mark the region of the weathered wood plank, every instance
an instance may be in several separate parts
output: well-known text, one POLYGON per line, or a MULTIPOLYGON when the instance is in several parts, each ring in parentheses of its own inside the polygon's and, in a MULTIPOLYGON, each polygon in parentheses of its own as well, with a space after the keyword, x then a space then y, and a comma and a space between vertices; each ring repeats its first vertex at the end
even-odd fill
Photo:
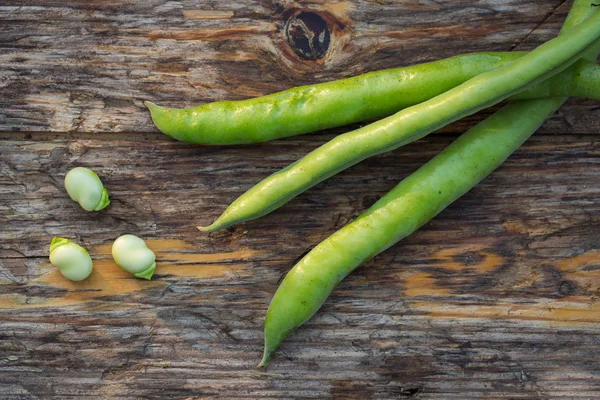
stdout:
MULTIPOLYGON (((146 99, 172 106, 188 106, 217 100, 245 98, 270 93, 298 85, 331 80, 378 69, 407 65, 472 51, 529 49, 555 36, 571 2, 526 0, 496 1, 423 1, 295 2, 279 1, 207 2, 154 0, 143 3, 116 1, 37 1, 5 0, 0 7, 0 131, 146 132, 155 130, 142 103, 146 99), (302 40, 290 40, 289 22, 302 10, 323 22, 320 29, 329 29, 329 44, 318 54, 323 57, 313 61, 297 54, 313 55, 302 40)), ((550 132, 596 133, 600 130, 599 118, 586 116, 593 103, 573 102, 545 128, 550 132)), ((454 125, 453 132, 463 131, 467 123, 454 125)))
MULTIPOLYGON (((526 0, 487 1, 283 1, 203 2, 152 0, 148 2, 120 1, 4 0, 0 8, 0 399, 29 399, 356 398, 367 399, 427 398, 600 399, 600 239, 598 104, 572 99, 535 136, 493 175, 415 234, 363 266, 340 285, 319 313, 285 342, 266 374, 253 370, 262 352, 262 322, 271 297, 284 274, 306 251, 357 215, 391 187, 449 143, 451 136, 435 135, 399 150, 370 159, 318 186, 267 217, 211 235, 201 234, 194 226, 212 221, 227 204, 258 180, 293 161, 343 130, 253 146, 208 148, 177 143, 156 133, 141 102, 147 99, 176 106, 261 95, 293 86, 445 57, 466 51, 529 49, 556 34, 571 2, 526 0), (111 240, 127 232, 144 237, 158 256, 157 275, 149 282, 134 279, 115 266, 110 254, 111 240), (112 206, 99 213, 85 213, 69 199, 61 184, 65 173, 77 164, 95 169, 111 192, 112 206), (88 248, 96 264, 91 278, 79 284, 66 281, 48 262, 47 248, 53 235, 71 237, 88 248), (302 35, 307 26, 324 34, 310 42, 302 35)), ((492 111, 488 110, 442 130, 457 133, 492 111)))
POLYGON ((102 399, 227 398, 521 398, 600 398, 600 302, 600 263, 599 142, 596 135, 564 136, 536 135, 494 174, 425 227, 364 266, 340 285, 320 313, 285 342, 266 375, 253 371, 262 349, 262 324, 268 303, 282 276, 304 252, 363 210, 401 179, 449 143, 450 137, 438 135, 359 164, 263 219, 208 236, 195 231, 194 224, 209 222, 234 198, 253 183, 327 140, 332 135, 318 135, 254 146, 218 148, 186 145, 151 134, 138 141, 138 135, 62 136, 3 134, 0 144, 0 227, 0 397, 17 399, 81 397, 102 399), (145 238, 158 255, 157 277, 149 282, 136 280, 119 270, 110 258, 110 241, 122 233, 135 233, 145 238), (69 200, 61 185, 65 172, 76 164, 96 168, 111 193, 112 205, 101 213, 85 213, 69 200), (87 246, 96 262, 91 279, 77 284, 63 280, 47 261, 47 247, 53 235, 69 235, 87 246))

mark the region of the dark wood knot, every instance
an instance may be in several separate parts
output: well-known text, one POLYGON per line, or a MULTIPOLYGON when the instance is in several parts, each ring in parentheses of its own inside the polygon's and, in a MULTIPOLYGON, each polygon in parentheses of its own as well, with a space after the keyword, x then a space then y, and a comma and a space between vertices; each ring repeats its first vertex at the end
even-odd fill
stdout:
POLYGON ((558 288, 559 294, 564 297, 573 295, 576 291, 576 286, 574 283, 567 280, 563 280, 565 281, 560 282, 558 288))
POLYGON ((317 60, 324 57, 329 47, 331 38, 331 33, 327 23, 320 15, 314 12, 306 11, 299 11, 292 15, 287 21, 285 25, 285 39, 292 50, 299 56, 305 59, 312 60, 317 60))

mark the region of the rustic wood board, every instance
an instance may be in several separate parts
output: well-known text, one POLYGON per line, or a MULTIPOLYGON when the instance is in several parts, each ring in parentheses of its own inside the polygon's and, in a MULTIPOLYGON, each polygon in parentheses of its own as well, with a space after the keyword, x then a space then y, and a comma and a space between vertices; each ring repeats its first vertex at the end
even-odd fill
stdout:
POLYGON ((207 2, 20 1, 4 0, 0 8, 0 399, 42 399, 357 398, 366 399, 429 398, 600 399, 600 113, 596 102, 572 99, 493 175, 413 235, 366 264, 341 284, 320 312, 286 341, 265 373, 254 370, 262 351, 262 325, 267 306, 282 277, 305 252, 353 218, 488 111, 462 121, 405 148, 370 159, 325 182, 267 217, 210 235, 199 233, 194 226, 212 221, 226 205, 261 178, 290 163, 347 128, 254 146, 226 147, 192 146, 165 138, 155 130, 141 102, 147 99, 178 106, 259 95, 294 86, 473 51, 528 49, 555 35, 571 3, 567 1, 427 1, 291 2, 273 1, 207 2), (149 282, 133 279, 117 267, 110 257, 111 240, 126 232, 144 237, 158 256, 157 275, 149 282), (61 180, 74 165, 96 169, 110 191, 112 204, 101 213, 85 213, 67 198, 61 180), (52 236, 67 236, 86 246, 96 263, 92 276, 82 283, 67 282, 49 263, 47 250, 52 236), (332 31, 328 51, 289 47, 285 22, 301 10, 321 15, 332 31))

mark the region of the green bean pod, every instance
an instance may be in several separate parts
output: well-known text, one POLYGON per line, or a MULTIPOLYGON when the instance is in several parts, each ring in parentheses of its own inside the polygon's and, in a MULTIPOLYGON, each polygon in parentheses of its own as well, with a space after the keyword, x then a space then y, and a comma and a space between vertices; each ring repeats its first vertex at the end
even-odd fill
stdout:
POLYGON ((501 117, 494 115, 459 138, 434 158, 404 180, 359 217, 320 243, 297 263, 286 276, 273 297, 265 321, 265 346, 264 355, 259 367, 265 366, 278 346, 292 331, 312 317, 325 301, 336 285, 358 266, 412 233, 469 190, 501 164, 510 153, 520 146, 539 125, 554 112, 560 102, 553 98, 538 100, 550 106, 542 111, 537 107, 528 107, 526 102, 515 102, 502 110, 501 117), (511 130, 513 134, 507 135, 506 130, 511 130))
MULTIPOLYGON (((317 312, 336 285, 363 262, 381 252, 416 230, 473 187, 500 165, 508 157, 548 118, 565 102, 566 98, 550 98, 512 103, 468 131, 425 165, 405 179, 391 191, 355 220, 319 244, 300 261, 286 276, 272 300, 265 322, 265 346, 263 358, 259 367, 267 365, 273 353, 284 339, 294 330, 317 312)), ((589 1, 575 0, 561 32, 570 29, 585 18, 591 11, 589 1)), ((583 55, 589 59, 594 59, 600 50, 600 40, 583 55)))
POLYGON ((431 99, 403 110, 393 115, 356 130, 338 136, 284 169, 266 178, 235 200, 213 224, 198 229, 211 232, 241 222, 258 218, 276 209, 307 189, 345 169, 371 156, 395 149, 423 137, 439 128, 497 103, 565 69, 576 61, 581 55, 600 35, 600 12, 595 12, 592 16, 565 35, 549 41, 518 59, 493 71, 483 73, 452 89, 431 99))
MULTIPOLYGON (((177 109, 158 106, 149 101, 145 102, 158 129, 167 135, 179 140, 197 144, 212 145, 225 145, 263 142, 388 116, 402 109, 420 103, 445 92, 484 72, 494 70, 523 56, 526 52, 467 53, 466 54, 428 63, 406 67, 373 72, 345 79, 314 85, 298 87, 269 95, 245 100, 214 102, 191 108, 177 109)), ((600 69, 596 63, 584 62, 543 83, 519 94, 515 98, 526 99, 559 96, 585 97, 600 99, 600 69)))

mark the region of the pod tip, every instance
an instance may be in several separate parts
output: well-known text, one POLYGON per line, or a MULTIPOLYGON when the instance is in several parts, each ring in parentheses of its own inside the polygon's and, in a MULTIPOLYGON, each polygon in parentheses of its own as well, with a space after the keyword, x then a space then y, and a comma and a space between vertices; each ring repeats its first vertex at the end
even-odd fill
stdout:
POLYGON ((206 226, 197 226, 197 229, 201 231, 202 232, 206 232, 211 233, 209 232, 214 232, 220 228, 216 227, 215 226, 214 222, 213 224, 206 226))
POLYGON ((263 369, 265 369, 269 363, 271 358, 271 354, 269 351, 268 353, 266 349, 265 350, 263 357, 261 361, 257 366, 256 368, 260 370, 263 369))
POLYGON ((226 227, 226 225, 224 225, 218 220, 207 226, 197 226, 197 229, 203 232, 209 232, 207 233, 215 232, 221 229, 226 227))

